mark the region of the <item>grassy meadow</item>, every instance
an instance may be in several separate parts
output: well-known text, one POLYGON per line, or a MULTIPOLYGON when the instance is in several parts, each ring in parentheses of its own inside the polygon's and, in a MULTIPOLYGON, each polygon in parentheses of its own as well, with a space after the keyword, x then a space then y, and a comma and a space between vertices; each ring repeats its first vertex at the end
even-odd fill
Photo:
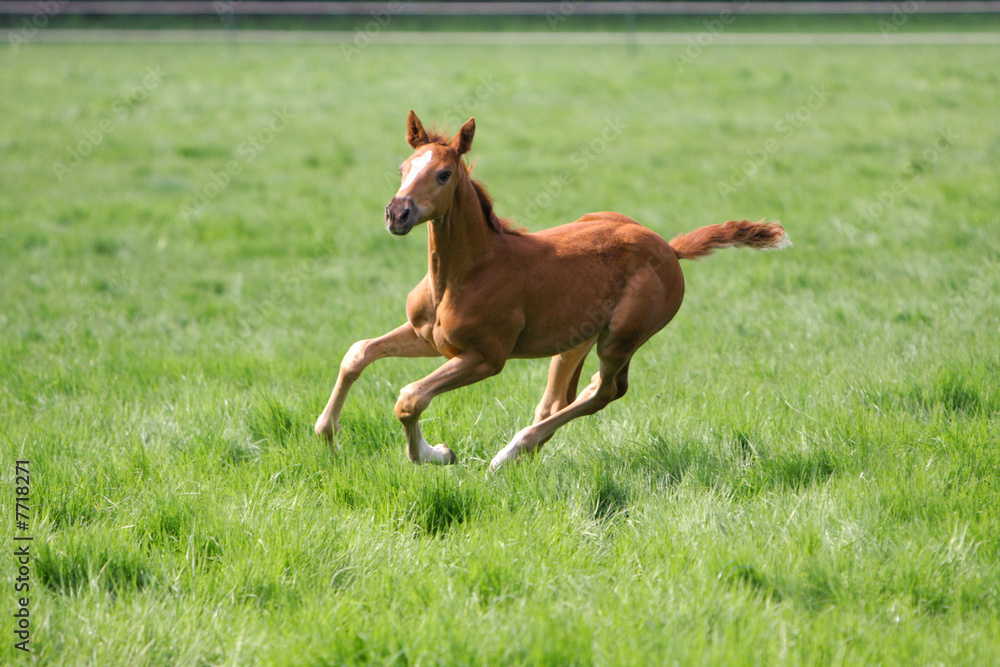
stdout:
POLYGON ((0 417, 4 587, 0 663, 34 665, 283 665, 996 664, 1000 659, 1000 195, 1000 50, 996 47, 705 47, 695 58, 682 47, 468 47, 387 45, 375 41, 353 52, 336 45, 23 45, 0 55, 0 417), (427 270, 424 232, 391 238, 381 212, 397 186, 409 108, 429 123, 452 127, 474 114, 479 128, 471 155, 501 214, 537 231, 595 210, 620 210, 666 236, 734 218, 781 219, 795 245, 776 254, 728 250, 685 267, 687 300, 673 323, 641 349, 632 365, 630 394, 597 415, 565 426, 534 461, 486 478, 487 461, 530 419, 545 382, 547 361, 511 361, 501 376, 436 399, 422 423, 430 443, 446 442, 462 460, 452 468, 413 467, 392 409, 399 388, 433 370, 436 360, 386 360, 373 365, 355 386, 343 414, 342 453, 333 457, 311 431, 348 346, 401 324, 405 295, 427 270), (30 656, 15 649, 14 535, 30 541, 30 656), (30 526, 15 529, 16 460, 30 461, 30 526))

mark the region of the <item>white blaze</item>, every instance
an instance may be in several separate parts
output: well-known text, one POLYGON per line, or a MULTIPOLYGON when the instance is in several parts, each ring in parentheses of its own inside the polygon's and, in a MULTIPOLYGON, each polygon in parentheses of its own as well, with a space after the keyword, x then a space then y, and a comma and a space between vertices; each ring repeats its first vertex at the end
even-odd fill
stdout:
POLYGON ((398 196, 410 187, 420 174, 420 173, 426 169, 433 156, 432 151, 429 149, 413 159, 410 164, 410 169, 397 193, 398 196))

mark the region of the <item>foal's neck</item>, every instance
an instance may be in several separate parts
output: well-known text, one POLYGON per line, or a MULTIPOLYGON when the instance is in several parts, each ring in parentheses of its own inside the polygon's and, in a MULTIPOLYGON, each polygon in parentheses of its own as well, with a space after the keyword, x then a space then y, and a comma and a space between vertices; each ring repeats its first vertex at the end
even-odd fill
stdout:
POLYGON ((454 197, 449 211, 439 219, 431 221, 428 228, 429 273, 433 279, 436 301, 447 286, 462 283, 486 261, 493 257, 498 248, 500 234, 491 229, 483 211, 481 203, 469 176, 459 171, 460 182, 456 184, 454 197))

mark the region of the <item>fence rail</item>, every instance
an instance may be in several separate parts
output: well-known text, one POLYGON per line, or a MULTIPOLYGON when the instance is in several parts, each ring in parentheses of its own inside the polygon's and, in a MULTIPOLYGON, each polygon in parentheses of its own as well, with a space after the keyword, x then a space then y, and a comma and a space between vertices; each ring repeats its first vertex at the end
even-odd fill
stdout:
POLYGON ((231 13, 237 15, 296 15, 363 16, 385 11, 390 7, 393 14, 412 15, 455 15, 478 16, 503 15, 545 15, 563 13, 570 6, 575 15, 716 15, 726 12, 760 15, 813 15, 892 14, 899 12, 919 12, 923 14, 976 14, 1000 12, 1000 1, 937 1, 901 0, 897 2, 702 2, 625 1, 619 2, 580 0, 553 2, 501 1, 493 2, 451 2, 408 0, 388 0, 384 2, 344 2, 232 0, 201 1, 197 0, 119 1, 97 0, 43 0, 39 1, 0 1, 0 14, 25 15, 47 14, 120 15, 198 15, 231 13))

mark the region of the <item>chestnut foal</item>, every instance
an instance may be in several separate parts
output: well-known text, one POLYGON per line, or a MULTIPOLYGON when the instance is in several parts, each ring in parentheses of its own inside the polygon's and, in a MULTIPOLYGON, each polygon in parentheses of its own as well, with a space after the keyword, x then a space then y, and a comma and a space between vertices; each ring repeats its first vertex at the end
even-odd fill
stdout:
POLYGON ((516 230, 497 217, 484 187, 472 178, 462 156, 470 150, 475 130, 474 118, 466 122, 452 139, 426 131, 412 110, 407 118, 407 141, 415 152, 401 165, 402 184, 384 211, 388 231, 401 237, 421 223, 428 223, 428 273, 406 298, 407 323, 378 338, 356 342, 344 357, 333 392, 314 429, 334 445, 341 411, 350 388, 369 364, 385 357, 444 357, 448 360, 432 374, 403 388, 394 409, 406 432, 408 457, 415 463, 452 464, 458 459, 446 445, 429 446, 422 434, 418 420, 435 396, 500 373, 509 358, 551 357, 547 386, 531 425, 518 432, 490 463, 490 472, 539 449, 564 423, 597 412, 627 392, 629 363, 637 349, 672 319, 683 301, 684 281, 678 259, 694 259, 722 247, 782 248, 790 243, 781 225, 736 221, 705 227, 667 241, 630 218, 614 212, 591 213, 570 224, 532 234, 516 230), (600 369, 578 396, 577 389, 585 356, 596 346, 600 369))

